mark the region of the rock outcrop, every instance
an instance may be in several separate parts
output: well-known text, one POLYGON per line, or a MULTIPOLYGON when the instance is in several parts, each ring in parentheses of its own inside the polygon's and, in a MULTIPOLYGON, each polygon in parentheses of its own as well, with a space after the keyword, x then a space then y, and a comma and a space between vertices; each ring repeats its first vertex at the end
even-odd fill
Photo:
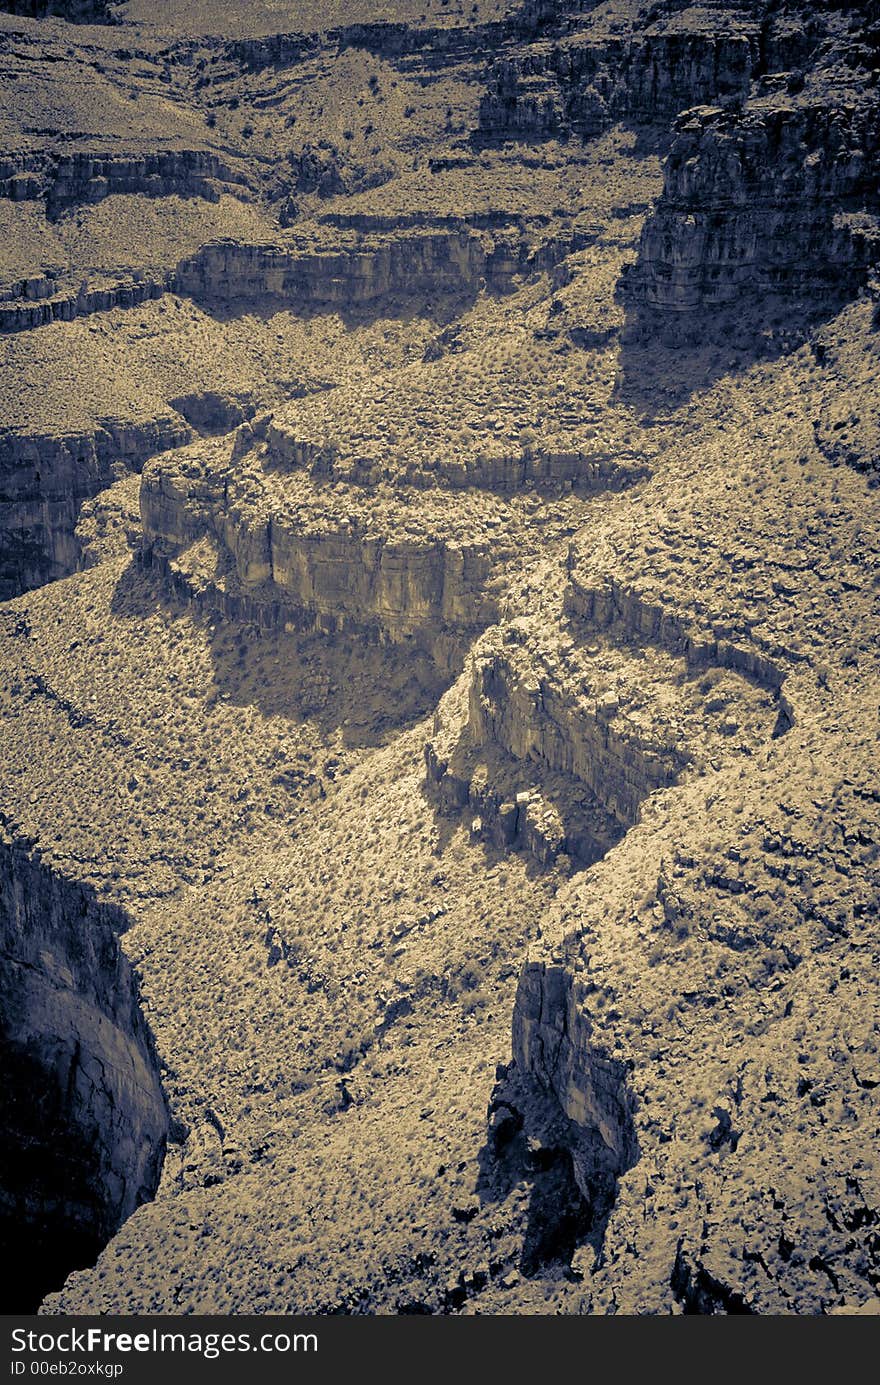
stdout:
POLYGON ((415 504, 385 502, 381 527, 371 494, 351 487, 344 518, 328 505, 328 488, 301 471, 288 478, 275 476, 260 443, 246 456, 233 455, 233 444, 227 439, 212 444, 202 443, 156 460, 145 470, 140 494, 146 559, 163 566, 179 591, 222 610, 229 617, 273 628, 358 628, 393 642, 423 636, 438 650, 455 631, 461 634, 484 627, 497 614, 497 601, 483 590, 493 564, 487 540, 467 541, 443 524, 443 502, 423 500, 421 516, 415 504))
POLYGON ((776 296, 818 307, 854 293, 880 255, 879 187, 880 129, 875 102, 842 93, 838 103, 832 98, 755 100, 740 113, 713 108, 692 111, 682 118, 666 166, 663 196, 644 227, 637 263, 625 280, 624 297, 644 318, 642 330, 650 330, 658 318, 671 322, 723 309, 738 301, 776 296))
POLYGON ((247 181, 244 174, 210 150, 194 148, 168 148, 124 153, 115 151, 31 152, 5 155, 0 164, 0 195, 15 201, 44 199, 48 216, 54 219, 74 206, 97 203, 112 195, 131 194, 153 197, 180 196, 199 197, 216 203, 227 192, 240 196, 247 195, 247 181))
POLYGON ((0 1053, 3 1069, 2 1120, 0 1124, 0 1247, 5 1263, 16 1266, 4 1302, 9 1311, 34 1312, 45 1293, 59 1287, 70 1270, 90 1264, 126 1218, 157 1191, 169 1120, 153 1041, 139 1006, 137 983, 116 937, 128 922, 118 909, 100 904, 86 887, 65 879, 42 863, 39 855, 5 832, 0 848, 0 1053))
POLYGON ((745 633, 706 618, 701 621, 676 610, 671 610, 610 578, 595 586, 578 571, 575 551, 572 555, 572 569, 565 595, 565 610, 594 629, 612 629, 625 640, 652 643, 684 659, 690 668, 722 667, 732 669, 772 690, 780 690, 785 677, 784 659, 793 657, 791 652, 771 641, 764 646, 761 640, 737 642, 736 635, 745 633))
POLYGON ((162 297, 169 285, 169 277, 142 276, 107 285, 93 286, 86 281, 77 289, 67 286, 59 286, 55 279, 46 274, 21 280, 5 288, 0 295, 0 331, 29 331, 55 321, 70 321, 75 318, 119 308, 136 307, 147 301, 162 297))
POLYGON ((47 211, 51 218, 72 205, 98 202, 111 195, 136 193, 144 196, 159 197, 174 195, 197 196, 216 202, 224 192, 233 192, 240 196, 246 189, 244 176, 232 168, 215 153, 199 149, 167 149, 136 154, 98 153, 89 152, 66 154, 52 160, 47 170, 47 211))
POLYGON ((599 624, 542 631, 519 620, 487 634, 475 647, 464 675, 440 705, 426 753, 428 784, 448 810, 468 807, 473 816, 472 833, 502 848, 521 847, 545 866, 562 854, 584 865, 601 858, 639 818, 642 804, 649 796, 732 755, 748 754, 787 722, 788 712, 756 679, 760 661, 741 661, 738 674, 721 671, 737 667, 722 646, 695 651, 650 649, 651 630, 626 629, 610 642, 599 624))
POLYGON ((513 495, 527 490, 568 491, 583 495, 621 490, 649 476, 647 460, 597 445, 591 450, 574 446, 560 451, 537 446, 527 433, 527 442, 505 452, 488 448, 452 456, 444 450, 430 456, 395 457, 392 463, 387 440, 362 438, 361 454, 352 460, 317 434, 312 419, 295 420, 277 419, 269 423, 266 435, 273 462, 285 468, 309 467, 334 479, 352 481, 364 486, 375 485, 388 475, 398 473, 401 482, 424 489, 440 486, 455 491, 479 489, 513 495))
MULTIPOLYGON (((636 1102, 629 1080, 629 1067, 599 1042, 595 1043, 586 1009, 583 983, 565 965, 564 952, 546 943, 525 961, 513 1017, 512 1038, 513 1057, 521 1072, 528 1075, 538 1087, 552 1093, 562 1111, 576 1129, 598 1133, 616 1175, 621 1174, 638 1162, 639 1150, 634 1118, 636 1102)), ((574 1164, 583 1191, 590 1192, 592 1170, 574 1164)))
MULTIPOLYGON (((620 1181, 603 1251, 609 1279, 593 1298, 594 1311, 635 1312, 646 1277, 661 1285, 658 1311, 713 1314, 826 1312, 840 1303, 872 1312, 862 1275, 872 1275, 868 1229, 876 1224, 878 1191, 872 1152, 876 1117, 870 1110, 876 1039, 876 990, 850 974, 839 977, 837 927, 873 936, 872 913, 852 880, 839 889, 831 836, 814 846, 830 805, 828 792, 843 766, 824 759, 822 772, 797 772, 779 741, 760 775, 773 794, 762 801, 750 797, 758 821, 737 821, 736 797, 718 814, 710 787, 677 790, 584 879, 530 955, 521 978, 513 1025, 516 1062, 574 1119, 600 1131, 609 1150, 638 1146, 639 1161, 620 1181), (725 848, 710 862, 700 815, 708 805, 725 848), (830 1091, 840 1092, 846 1122, 828 1112, 830 1091), (744 1229, 737 1222, 744 1196, 754 1208, 744 1229), (772 899, 782 879, 788 883, 781 911, 772 899), (811 947, 793 941, 802 929, 814 936, 811 947)), ((822 754, 822 737, 809 741, 822 754)))
POLYGON ((337 230, 330 244, 325 231, 322 245, 311 244, 306 236, 276 245, 243 244, 234 240, 211 242, 178 266, 173 280, 176 290, 200 300, 226 302, 244 298, 277 297, 301 306, 332 305, 345 309, 393 298, 444 296, 476 292, 482 283, 498 288, 509 287, 513 275, 536 269, 528 242, 510 233, 496 237, 465 228, 436 230, 415 228, 405 232, 365 235, 337 230))

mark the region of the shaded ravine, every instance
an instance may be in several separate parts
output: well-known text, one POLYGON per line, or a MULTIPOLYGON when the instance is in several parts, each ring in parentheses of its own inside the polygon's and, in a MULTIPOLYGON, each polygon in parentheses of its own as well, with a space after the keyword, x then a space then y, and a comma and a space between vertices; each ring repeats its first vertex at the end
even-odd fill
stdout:
POLYGON ((7 1311, 35 1312, 46 1294, 60 1288, 69 1272, 93 1264, 108 1241, 138 1206, 155 1196, 164 1158, 169 1119, 153 1039, 139 1004, 137 979, 117 940, 129 921, 121 910, 99 902, 90 888, 64 878, 42 861, 39 852, 4 829, 0 841, 0 1096, 0 1259, 16 1270, 8 1285, 7 1311))

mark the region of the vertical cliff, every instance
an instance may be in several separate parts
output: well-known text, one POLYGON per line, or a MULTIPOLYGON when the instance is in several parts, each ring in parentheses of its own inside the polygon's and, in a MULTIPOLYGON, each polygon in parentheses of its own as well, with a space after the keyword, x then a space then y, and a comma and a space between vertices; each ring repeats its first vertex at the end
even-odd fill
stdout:
POLYGON ((743 110, 707 108, 690 111, 681 121, 666 165, 663 195, 644 228, 637 262, 626 281, 625 294, 644 332, 663 322, 695 320, 701 309, 718 310, 740 300, 775 296, 823 305, 856 291, 880 251, 877 217, 880 132, 876 104, 846 91, 803 96, 776 95, 755 101, 743 110))
POLYGON ((589 139, 618 120, 652 123, 672 118, 683 109, 709 101, 744 98, 759 57, 759 25, 723 12, 713 13, 711 24, 702 16, 671 17, 628 33, 619 21, 605 26, 601 15, 584 21, 584 28, 562 38, 503 57, 494 68, 480 106, 478 141, 564 139, 574 135, 589 139))
POLYGON ((188 440, 192 432, 182 418, 170 413, 144 423, 127 425, 108 420, 105 426, 88 433, 60 435, 29 435, 17 430, 0 430, 0 597, 5 598, 76 571, 81 552, 74 532, 82 504, 128 472, 139 470, 147 456, 188 440))
POLYGON ((69 882, 48 868, 27 846, 5 835, 0 844, 0 1058, 3 1072, 0 1133, 0 1257, 15 1268, 14 1296, 5 1303, 6 1310, 34 1311, 46 1292, 59 1288, 70 1271, 90 1264, 124 1220, 156 1191, 164 1155, 167 1114, 152 1038, 139 1006, 136 980, 116 936, 126 921, 119 911, 99 903, 87 887, 69 882))

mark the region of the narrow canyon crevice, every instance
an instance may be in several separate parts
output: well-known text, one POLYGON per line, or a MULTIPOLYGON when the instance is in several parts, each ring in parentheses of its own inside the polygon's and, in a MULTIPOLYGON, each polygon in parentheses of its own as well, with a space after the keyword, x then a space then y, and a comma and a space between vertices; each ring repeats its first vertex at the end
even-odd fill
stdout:
POLYGON ((122 912, 99 902, 87 887, 69 882, 42 863, 38 855, 5 834, 0 843, 0 1056, 4 1077, 0 1100, 0 1257, 15 1270, 5 1310, 34 1313, 45 1295, 60 1288, 70 1271, 90 1265, 128 1216, 156 1193, 164 1157, 168 1117, 153 1040, 139 1005, 137 980, 117 941, 126 920, 122 912))

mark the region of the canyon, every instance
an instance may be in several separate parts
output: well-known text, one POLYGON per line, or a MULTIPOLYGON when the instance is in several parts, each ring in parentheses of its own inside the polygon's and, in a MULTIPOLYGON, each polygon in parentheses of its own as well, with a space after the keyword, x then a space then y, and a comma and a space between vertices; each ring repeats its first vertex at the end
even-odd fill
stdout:
POLYGON ((0 425, 0 1058, 0 1244, 23 1269, 12 1310, 44 1313, 856 1314, 880 1312, 877 686, 880 207, 876 5, 542 0, 365 5, 0 4, 0 343, 4 408, 0 425))

